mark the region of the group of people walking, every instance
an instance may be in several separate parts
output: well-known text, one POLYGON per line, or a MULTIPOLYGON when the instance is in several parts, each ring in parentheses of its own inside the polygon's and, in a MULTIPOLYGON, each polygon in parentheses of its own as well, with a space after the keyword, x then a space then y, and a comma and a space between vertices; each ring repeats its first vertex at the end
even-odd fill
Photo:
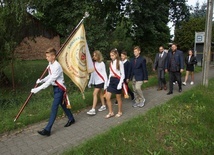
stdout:
MULTIPOLYGON (((141 50, 139 46, 135 46, 133 50, 134 57, 129 60, 127 58, 127 53, 123 50, 120 55, 116 48, 110 51, 110 56, 111 60, 109 66, 109 75, 107 75, 106 68, 101 52, 97 50, 93 52, 94 70, 91 74, 90 79, 88 85, 89 88, 94 87, 93 96, 93 101, 92 108, 86 113, 89 115, 96 115, 96 108, 99 96, 102 105, 97 111, 104 111, 108 108, 108 112, 105 118, 107 119, 113 117, 120 117, 123 115, 122 106, 122 91, 126 99, 130 97, 133 102, 132 107, 137 108, 137 107, 141 108, 144 107, 146 100, 143 94, 142 87, 143 83, 148 82, 148 73, 146 63, 146 59, 141 55, 141 50), (111 100, 112 94, 115 94, 118 107, 117 113, 115 114, 112 107, 112 102, 111 100), (132 84, 132 91, 128 85, 131 80, 132 84)), ((183 83, 181 81, 181 74, 184 69, 184 63, 183 52, 177 49, 177 45, 173 44, 170 51, 168 53, 164 52, 164 47, 162 46, 159 47, 159 53, 156 54, 155 60, 153 66, 153 70, 156 71, 157 69, 158 77, 158 91, 163 90, 161 89, 167 90, 165 75, 166 72, 169 72, 169 92, 166 94, 169 95, 173 93, 173 82, 177 81, 179 89, 178 91, 181 92, 182 90, 182 84, 186 85, 189 73, 191 76, 191 85, 194 84, 194 66, 197 62, 195 57, 193 55, 193 51, 189 50, 188 55, 185 59, 186 66, 186 74, 185 79, 183 83)), ((42 130, 37 132, 41 135, 46 136, 50 136, 52 126, 56 118, 58 107, 60 104, 68 118, 68 122, 66 123, 64 127, 68 127, 76 122, 70 110, 66 108, 66 104, 63 104, 64 100, 68 99, 66 93, 66 88, 64 85, 64 80, 63 71, 61 65, 57 62, 56 57, 56 50, 53 48, 51 48, 46 51, 46 58, 49 63, 48 68, 48 76, 43 79, 38 79, 36 84, 42 83, 39 87, 31 89, 31 93, 35 94, 41 90, 46 88, 50 85, 53 85, 54 96, 54 100, 52 105, 50 118, 48 123, 46 127, 42 130)))
MULTIPOLYGON (((101 59, 102 55, 98 50, 93 53, 94 66, 95 70, 91 75, 89 83, 89 87, 94 84, 93 100, 93 104, 92 109, 87 112, 87 114, 92 115, 97 114, 95 109, 97 102, 97 92, 99 92, 100 98, 102 105, 98 110, 99 111, 107 110, 106 109, 104 97, 105 96, 109 112, 105 118, 109 118, 115 115, 112 109, 111 96, 112 94, 116 94, 116 102, 118 105, 118 112, 114 117, 118 117, 122 116, 122 104, 121 95, 123 90, 125 97, 128 93, 134 102, 132 105, 134 107, 144 107, 146 99, 143 94, 142 88, 142 84, 148 82, 148 74, 146 64, 146 59, 140 56, 141 50, 139 46, 135 46, 133 51, 134 53, 134 58, 130 58, 130 63, 127 59, 127 53, 124 51, 121 52, 121 62, 120 60, 118 51, 115 49, 111 50, 110 54, 111 60, 109 70, 109 77, 107 78, 106 70, 105 65, 101 59), (133 93, 128 85, 129 81, 132 81, 132 85, 133 93), (106 90, 105 95, 102 90, 102 89, 106 90)), ((187 80, 190 73, 191 73, 191 80, 190 85, 194 84, 194 66, 197 62, 196 58, 193 55, 193 51, 191 50, 188 51, 188 55, 185 59, 186 67, 186 75, 183 84, 181 79, 184 69, 184 61, 183 52, 177 49, 177 45, 173 43, 169 52, 165 52, 163 46, 159 46, 159 51, 156 55, 155 60, 153 66, 153 71, 157 71, 158 77, 158 87, 157 91, 163 90, 167 90, 166 80, 165 77, 165 73, 169 72, 169 90, 167 95, 173 94, 173 84, 176 80, 179 88, 178 91, 182 93, 182 84, 186 85, 187 80)))
POLYGON ((190 84, 193 85, 194 83, 194 65, 198 64, 197 63, 196 57, 193 54, 193 50, 190 49, 188 52, 188 56, 184 59, 183 52, 177 49, 177 45, 176 44, 172 44, 171 49, 167 52, 169 53, 164 52, 164 50, 163 46, 160 46, 159 49, 159 53, 157 53, 155 59, 153 67, 154 72, 156 69, 158 73, 158 84, 159 86, 157 90, 163 90, 161 89, 167 90, 166 82, 165 77, 165 73, 169 72, 169 93, 168 91, 167 95, 173 94, 173 85, 176 83, 174 82, 178 83, 179 90, 177 91, 182 92, 182 84, 186 86, 186 83, 188 79, 189 74, 191 74, 191 80, 190 84), (185 60, 186 68, 186 73, 184 82, 182 82, 181 77, 182 77, 182 73, 184 70, 184 62, 185 60))
POLYGON ((122 112, 122 99, 121 95, 123 90, 123 92, 126 99, 129 95, 134 102, 133 107, 143 107, 145 103, 145 98, 141 88, 143 83, 148 82, 148 74, 146 66, 146 61, 141 55, 140 57, 141 50, 139 46, 135 46, 134 49, 134 57, 129 62, 127 59, 127 53, 123 50, 120 55, 116 48, 110 51, 110 55, 111 61, 109 65, 109 76, 107 77, 106 69, 105 65, 102 60, 102 55, 100 51, 94 51, 93 56, 94 63, 94 67, 95 71, 91 74, 88 86, 90 88, 92 84, 94 86, 93 99, 93 103, 92 108, 86 114, 93 115, 97 114, 95 109, 98 99, 98 92, 99 94, 102 105, 98 110, 99 111, 107 110, 104 101, 104 95, 105 97, 107 106, 109 111, 105 118, 109 118, 114 116, 117 117, 121 117, 123 113, 122 112), (114 114, 112 106, 111 97, 114 93, 116 97, 116 102, 118 106, 118 111, 116 115, 114 114), (131 79, 132 81, 132 85, 133 91, 129 88, 128 84, 131 79))

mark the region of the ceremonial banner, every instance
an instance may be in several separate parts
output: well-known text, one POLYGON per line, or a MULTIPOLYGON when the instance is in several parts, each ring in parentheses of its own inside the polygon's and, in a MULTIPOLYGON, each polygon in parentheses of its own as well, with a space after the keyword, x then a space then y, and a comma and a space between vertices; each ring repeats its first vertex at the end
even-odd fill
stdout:
POLYGON ((78 87, 82 93, 84 92, 85 88, 87 85, 89 77, 89 73, 93 72, 94 68, 91 56, 88 47, 85 35, 85 31, 84 26, 85 25, 81 24, 75 33, 68 41, 64 46, 62 49, 62 51, 58 57, 58 60, 62 67, 65 74, 70 77, 70 78, 78 87))

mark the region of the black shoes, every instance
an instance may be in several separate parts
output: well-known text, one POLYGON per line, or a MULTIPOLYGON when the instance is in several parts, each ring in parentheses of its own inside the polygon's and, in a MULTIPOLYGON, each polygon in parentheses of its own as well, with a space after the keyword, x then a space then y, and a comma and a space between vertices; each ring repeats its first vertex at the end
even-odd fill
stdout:
MULTIPOLYGON (((173 93, 174 92, 170 91, 166 94, 168 95, 173 94, 173 93)), ((182 89, 179 89, 180 94, 182 91, 182 89)))
POLYGON ((173 93, 174 92, 170 91, 166 94, 168 95, 173 94, 173 93))
MULTIPOLYGON (((37 132, 41 135, 44 136, 50 136, 51 132, 44 129, 40 131, 37 132)), ((75 121, 73 118, 73 120, 69 120, 64 127, 68 127, 76 122, 75 121)))
POLYGON ((42 131, 38 131, 39 134, 43 136, 50 136, 50 131, 48 131, 44 129, 42 131))
POLYGON ((64 127, 68 127, 76 122, 74 121, 76 120, 69 120, 64 127))

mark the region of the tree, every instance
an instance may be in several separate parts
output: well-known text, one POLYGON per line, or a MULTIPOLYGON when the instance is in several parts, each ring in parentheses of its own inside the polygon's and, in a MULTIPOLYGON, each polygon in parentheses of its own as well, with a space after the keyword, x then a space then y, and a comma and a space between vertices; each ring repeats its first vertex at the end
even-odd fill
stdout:
POLYGON ((170 37, 169 32, 169 28, 167 27, 168 19, 169 4, 167 0, 152 0, 148 1, 144 0, 133 0, 128 2, 126 11, 131 22, 130 33, 136 45, 140 45, 142 47, 142 51, 148 54, 154 54, 157 50, 159 45, 164 45, 169 42, 170 37))
MULTIPOLYGON (((116 27, 116 25, 122 18, 120 13, 122 10, 121 6, 122 6, 125 0, 110 0, 86 1, 72 0, 74 1, 66 0, 62 1, 58 0, 53 0, 47 1, 43 0, 42 2, 37 3, 36 2, 34 6, 39 14, 39 16, 43 23, 49 27, 51 27, 64 36, 64 40, 69 35, 71 31, 77 24, 83 16, 84 12, 88 10, 90 17, 84 21, 85 23, 85 27, 87 35, 89 48, 93 51, 93 50, 98 49, 104 52, 109 50, 110 46, 109 41, 108 41, 112 33, 116 27)), ((104 55, 108 55, 105 52, 104 55)))
MULTIPOLYGON (((205 31, 205 27, 207 3, 203 3, 200 7, 199 2, 196 2, 195 6, 191 6, 191 15, 189 20, 188 21, 184 21, 180 23, 180 27, 176 27, 175 32, 175 42, 179 44, 180 48, 184 51, 186 51, 189 49, 194 47, 195 32, 201 32, 205 31)), ((212 31, 212 40, 214 40, 214 31, 212 31)))
POLYGON ((180 26, 180 23, 184 21, 188 21, 190 16, 190 11, 189 13, 190 7, 186 5, 186 0, 171 0, 169 4, 170 9, 169 10, 169 17, 170 21, 174 24, 175 28, 180 26))
POLYGON ((13 52, 18 43, 21 41, 22 37, 23 36, 19 33, 22 32, 22 26, 27 24, 26 14, 27 15, 26 11, 28 2, 28 0, 18 1, 8 1, 2 0, 0 4, 0 46, 0 54, 1 52, 0 61, 0 85, 5 84, 9 82, 7 78, 4 73, 5 66, 6 66, 14 59, 13 52))
POLYGON ((199 18, 207 16, 206 15, 207 5, 208 4, 204 3, 200 6, 199 2, 197 1, 194 8, 194 6, 191 6, 191 8, 192 12, 190 17, 195 18, 199 18))
MULTIPOLYGON (((195 33, 196 32, 203 32, 205 28, 205 18, 190 18, 190 20, 189 21, 185 21, 181 23, 180 27, 175 30, 175 41, 178 45, 179 44, 181 50, 186 51, 189 49, 194 47, 195 33)), ((214 31, 212 31, 212 40, 214 40, 214 31)))
POLYGON ((125 50, 129 56, 132 56, 133 54, 133 45, 134 43, 131 36, 129 35, 128 34, 129 31, 124 20, 118 24, 116 28, 112 34, 110 40, 109 38, 110 44, 112 47, 110 48, 116 48, 120 51, 125 50))

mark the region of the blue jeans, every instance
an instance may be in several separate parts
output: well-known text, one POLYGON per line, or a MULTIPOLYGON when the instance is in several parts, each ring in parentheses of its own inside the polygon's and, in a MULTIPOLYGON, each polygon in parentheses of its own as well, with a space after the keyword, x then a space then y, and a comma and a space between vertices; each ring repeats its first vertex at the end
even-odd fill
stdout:
POLYGON ((45 130, 50 131, 51 131, 52 126, 56 118, 59 105, 60 104, 63 110, 67 116, 70 121, 73 121, 74 119, 73 115, 69 109, 67 109, 65 104, 61 104, 63 103, 63 97, 64 91, 59 88, 60 87, 55 86, 53 87, 54 95, 54 99, 51 110, 50 118, 48 123, 46 127, 45 126, 45 130))

